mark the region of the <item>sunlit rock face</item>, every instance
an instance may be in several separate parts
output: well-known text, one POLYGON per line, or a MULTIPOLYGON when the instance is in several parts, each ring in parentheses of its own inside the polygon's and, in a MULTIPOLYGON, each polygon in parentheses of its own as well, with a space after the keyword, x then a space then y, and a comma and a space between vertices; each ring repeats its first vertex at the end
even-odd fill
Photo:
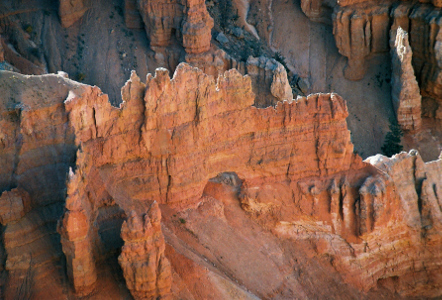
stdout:
POLYGON ((1 109, 2 135, 2 199, 15 199, 13 206, 1 205, 2 224, 5 228, 1 252, 6 300, 33 294, 41 298, 94 297, 152 299, 185 298, 228 298, 233 294, 247 299, 339 296, 344 292, 352 297, 407 296, 437 297, 441 295, 441 187, 442 169, 441 160, 424 163, 417 152, 402 153, 390 158, 378 155, 364 161, 354 152, 346 122, 348 113, 345 101, 336 94, 317 94, 281 102, 266 108, 256 108, 250 77, 231 69, 216 79, 186 64, 180 64, 171 79, 168 71, 161 68, 142 81, 134 72, 122 90, 123 104, 113 107, 99 88, 80 84, 57 75, 29 77, 7 72, 0 73, 4 90, 1 109), (22 94, 12 103, 9 96, 20 87, 22 94))

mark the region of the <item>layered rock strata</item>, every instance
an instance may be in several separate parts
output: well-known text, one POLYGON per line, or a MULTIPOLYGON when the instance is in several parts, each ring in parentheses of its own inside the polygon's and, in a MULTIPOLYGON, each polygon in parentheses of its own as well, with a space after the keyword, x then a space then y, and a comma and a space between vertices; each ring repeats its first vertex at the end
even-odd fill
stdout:
POLYGON ((409 43, 413 50, 412 61, 413 67, 423 100, 422 115, 440 119, 442 114, 441 103, 442 93, 440 75, 442 68, 440 56, 440 19, 441 13, 439 1, 420 1, 419 3, 411 1, 329 1, 306 1, 301 1, 301 6, 306 14, 314 21, 321 21, 326 12, 327 7, 333 8, 332 18, 333 22, 333 32, 339 53, 348 58, 347 65, 344 70, 344 76, 350 80, 360 80, 366 75, 366 60, 374 54, 388 52, 388 43, 390 30, 395 32, 399 26, 409 33, 409 43))
MULTIPOLYGON (((153 49, 169 46, 172 40, 173 33, 180 42, 181 42, 187 54, 197 54, 206 52, 210 49, 211 31, 213 24, 213 20, 208 13, 204 1, 197 0, 175 1, 161 1, 143 0, 138 2, 138 9, 144 23, 147 35, 150 40, 150 44, 153 49)), ((136 26, 137 21, 133 21, 131 16, 136 15, 133 8, 134 4, 133 1, 126 1, 126 21, 131 27, 136 26)))
POLYGON ((63 286, 54 283, 54 278, 59 278, 59 266, 63 258, 59 237, 56 231, 56 225, 63 212, 66 193, 66 176, 69 166, 74 164, 76 150, 73 133, 69 126, 66 111, 63 104, 70 88, 76 88, 60 76, 48 75, 39 77, 27 76, 16 73, 2 71, 0 75, 0 84, 2 92, 0 98, 0 191, 4 192, 2 200, 6 199, 14 199, 14 205, 6 208, 14 210, 8 213, 10 222, 3 227, 2 242, 6 257, 4 268, 7 272, 5 280, 6 286, 1 297, 5 299, 18 299, 29 298, 31 294, 37 298, 51 298, 56 299, 63 294, 63 286))
POLYGON ((394 39, 394 46, 391 51, 392 61, 392 101, 395 109, 398 122, 403 130, 412 130, 412 131, 420 129, 422 122, 421 112, 422 99, 417 81, 414 75, 414 70, 412 66, 412 53, 408 38, 408 34, 400 27, 396 30, 396 34, 393 30, 391 38, 394 39))
POLYGON ((29 194, 25 191, 17 188, 10 191, 6 191, 1 194, 0 199, 0 223, 4 226, 11 222, 15 222, 21 219, 31 209, 30 204, 30 199, 29 194))
MULTIPOLYGON (((357 298, 367 293, 376 298, 376 289, 393 297, 414 296, 436 297, 442 294, 441 279, 440 196, 441 160, 425 164, 416 152, 403 153, 392 158, 377 156, 364 162, 354 153, 345 119, 348 115, 345 101, 336 94, 318 94, 276 103, 276 107, 256 108, 250 77, 231 69, 216 79, 186 64, 180 64, 171 79, 167 70, 159 69, 143 83, 134 72, 122 90, 123 104, 114 108, 99 88, 77 84, 63 77, 53 75, 30 77, 1 72, 5 92, 2 96, 2 189, 9 190, 16 186, 29 192, 31 209, 17 221, 8 223, 3 238, 7 258, 5 265, 9 277, 5 299, 11 299, 36 295, 42 298, 63 299, 66 295, 117 298, 126 291, 122 288, 106 294, 120 279, 103 275, 103 258, 123 246, 119 260, 127 286, 134 297, 228 298, 229 292, 241 293, 246 298, 292 298, 299 294, 306 298, 322 295, 313 282, 335 284, 357 298), (54 267, 63 254, 67 265, 57 273, 54 267), (8 96, 18 88, 25 92, 15 102, 8 96), (302 265, 297 261, 308 260, 301 250, 308 252, 310 265, 302 265), (57 219, 61 242, 54 230, 57 219), (70 160, 77 149, 75 168, 70 160), (51 87, 39 90, 40 83, 51 87), (50 164, 43 170, 39 163, 50 164), (57 142, 64 151, 56 151, 57 142), (58 99, 45 93, 59 94, 58 99), (64 283, 65 272, 70 283, 64 283), (43 185, 32 180, 45 180, 43 185)), ((336 296, 343 292, 326 289, 336 296)))
POLYGON ((366 67, 365 63, 366 57, 373 53, 385 52, 389 50, 389 30, 390 18, 389 13, 390 5, 388 4, 380 4, 376 6, 360 7, 356 6, 342 7, 337 8, 333 15, 333 32, 340 54, 348 58, 348 62, 344 72, 346 78, 352 80, 361 80, 365 75, 366 71, 366 67))
MULTIPOLYGON (((441 200, 439 195, 442 160, 424 163, 417 151, 413 150, 409 154, 402 153, 390 158, 379 155, 368 158, 366 162, 374 166, 379 171, 360 177, 363 181, 355 186, 346 178, 325 182, 321 180, 308 181, 301 186, 304 199, 303 203, 313 203, 312 207, 306 206, 302 208, 304 213, 314 217, 291 222, 280 222, 275 229, 281 236, 308 240, 314 243, 318 255, 330 255, 334 265, 344 277, 346 281, 366 291, 376 287, 387 289, 405 296, 438 297, 441 292, 440 276, 442 268, 439 251, 442 242, 438 232, 441 225, 441 200)), ((268 206, 267 202, 260 206, 268 206)))
POLYGON ((171 299, 171 266, 164 254, 165 248, 165 244, 164 237, 161 230, 161 212, 157 203, 154 201, 148 212, 140 217, 134 210, 123 224, 121 230, 121 235, 125 243, 122 249, 122 253, 119 257, 119 262, 123 271, 127 286, 131 293, 134 299, 171 299))
POLYGON ((347 114, 344 101, 336 94, 319 94, 293 101, 280 103, 276 107, 263 110, 250 106, 255 102, 249 76, 244 77, 235 70, 228 71, 215 82, 213 78, 182 63, 177 69, 171 81, 166 69, 157 69, 155 76, 148 75, 146 83, 146 89, 142 97, 144 84, 135 76, 123 90, 123 94, 134 89, 140 94, 123 105, 121 111, 111 106, 105 97, 99 97, 98 101, 91 98, 97 91, 92 92, 89 96, 71 95, 66 103, 75 130, 77 142, 92 159, 94 168, 106 167, 100 171, 105 180, 111 180, 116 185, 134 186, 127 196, 132 199, 152 199, 162 203, 179 204, 199 197, 208 179, 227 169, 233 169, 242 174, 258 178, 271 168, 276 168, 273 172, 275 178, 289 178, 293 179, 309 176, 334 173, 355 166, 361 166, 360 158, 354 155, 345 122, 347 114), (264 160, 263 155, 268 152, 266 144, 273 139, 271 129, 275 126, 285 126, 285 135, 290 136, 304 136, 295 148, 311 149, 309 157, 298 161, 293 143, 286 145, 283 156, 276 153, 274 157, 264 160), (122 167, 124 171, 132 165, 129 161, 143 159, 149 168, 158 172, 143 174, 143 182, 151 182, 152 186, 121 177, 125 172, 114 173, 122 167), (213 139, 238 140, 241 146, 233 149, 221 144, 212 145, 213 139), (231 121, 236 128, 232 131, 215 127, 208 124, 226 124, 231 121), (130 148, 122 147, 121 138, 134 140, 138 144, 130 148), (333 127, 312 125, 318 121, 327 122, 333 121, 333 127), (321 138, 322 131, 325 136, 334 136, 334 142, 321 138), (103 137, 105 145, 98 147, 99 137, 103 137), (307 112, 316 109, 320 111, 314 115, 307 112), (257 172, 253 164, 259 162, 260 167, 257 172), (203 167, 199 161, 207 161, 203 167), (188 167, 183 169, 184 161, 188 167), (75 120, 82 120, 80 125, 75 120), (187 173, 194 174, 188 178, 187 173), (258 134, 257 129, 264 132, 258 134), (120 115, 129 117, 116 117, 120 115))

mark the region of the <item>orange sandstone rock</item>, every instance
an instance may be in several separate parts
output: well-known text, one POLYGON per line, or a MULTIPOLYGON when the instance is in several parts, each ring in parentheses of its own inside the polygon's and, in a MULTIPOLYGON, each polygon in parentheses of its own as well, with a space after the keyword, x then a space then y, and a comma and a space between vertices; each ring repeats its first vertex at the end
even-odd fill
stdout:
POLYGON ((130 213, 128 220, 123 223, 121 231, 121 235, 125 243, 119 256, 119 260, 126 282, 128 288, 135 299, 170 299, 171 279, 171 269, 169 261, 164 255, 165 247, 165 243, 163 235, 161 231, 161 212, 156 202, 154 202, 146 214, 139 216, 133 211, 130 213))
POLYGON ((247 298, 282 298, 339 296, 344 291, 354 298, 365 296, 375 298, 380 295, 437 297, 441 295, 441 215, 440 210, 441 160, 424 163, 416 152, 404 153, 388 158, 379 155, 364 162, 354 153, 345 119, 348 114, 345 101, 336 94, 318 94, 276 103, 275 107, 257 108, 250 78, 230 69, 216 79, 186 64, 180 64, 171 79, 167 70, 159 69, 143 83, 134 72, 122 90, 123 104, 114 108, 99 88, 78 84, 60 76, 53 75, 29 77, 7 72, 2 73, 4 91, 0 103, 1 144, 1 188, 7 190, 13 185, 27 188, 32 209, 19 220, 8 223, 3 234, 7 278, 6 299, 20 298, 23 294, 55 299, 78 296, 118 298, 129 293, 120 283, 125 282, 134 297, 228 298, 235 294, 247 298), (123 247, 119 261, 125 279, 105 271, 119 247, 123 247), (56 265, 65 253, 67 281, 56 265), (12 101, 9 85, 25 91, 12 101), (40 95, 29 92, 46 84, 51 87, 40 95), (68 170, 76 150, 75 168, 68 170), (106 233, 116 244, 106 243, 106 233), (57 219, 61 242, 55 230, 57 219))
POLYGON ((392 99, 396 112, 398 122, 403 130, 419 130, 422 122, 421 111, 422 100, 418 84, 414 75, 414 71, 412 65, 412 51, 408 39, 408 34, 400 27, 396 30, 396 35, 393 31, 391 39, 394 39, 394 46, 391 51, 392 61, 392 99))
POLYGON ((2 225, 7 225, 8 223, 16 221, 20 219, 31 209, 30 204, 30 198, 28 193, 20 189, 12 189, 14 190, 4 192, 1 194, 0 201, 0 221, 2 225))

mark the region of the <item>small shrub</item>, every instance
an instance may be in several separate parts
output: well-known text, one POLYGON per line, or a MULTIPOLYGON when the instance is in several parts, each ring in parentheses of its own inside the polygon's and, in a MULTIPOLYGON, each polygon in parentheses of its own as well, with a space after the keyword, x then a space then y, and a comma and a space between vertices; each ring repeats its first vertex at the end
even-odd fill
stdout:
POLYGON ((33 27, 30 25, 26 25, 28 26, 25 26, 24 30, 29 34, 31 34, 33 31, 33 27))
POLYGON ((81 82, 85 80, 84 79, 86 78, 86 75, 83 73, 78 73, 77 76, 77 81, 81 82))
POLYGON ((403 146, 401 144, 401 137, 403 136, 403 132, 398 124, 396 119, 390 119, 390 124, 389 126, 390 132, 387 133, 383 146, 381 148, 382 152, 387 156, 390 157, 395 154, 396 154, 403 150, 403 146))
POLYGON ((179 220, 181 224, 185 224, 186 222, 186 220, 182 218, 179 218, 179 220))

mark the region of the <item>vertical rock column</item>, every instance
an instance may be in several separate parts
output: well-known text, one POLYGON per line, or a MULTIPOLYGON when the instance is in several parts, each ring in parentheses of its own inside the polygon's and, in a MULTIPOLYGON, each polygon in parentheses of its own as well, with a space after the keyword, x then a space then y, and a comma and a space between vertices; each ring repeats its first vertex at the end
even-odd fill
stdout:
POLYGON ((412 131, 420 129, 422 123, 421 112, 422 99, 419 88, 412 65, 412 51, 409 43, 408 34, 400 26, 395 33, 393 30, 391 34, 394 41, 394 45, 391 51, 392 63, 392 89, 391 91, 393 104, 399 124, 403 130, 410 130, 412 131))
POLYGON ((150 47, 154 50, 158 47, 166 47, 170 45, 173 29, 178 30, 182 21, 183 15, 183 8, 181 4, 174 0, 169 1, 167 0, 138 0, 138 9, 144 24, 147 35, 150 40, 150 47))
POLYGON ((75 293, 79 296, 86 296, 92 292, 97 278, 95 263, 92 252, 92 244, 88 234, 89 230, 89 223, 85 213, 81 211, 68 211, 65 214, 59 227, 59 232, 61 236, 61 240, 63 251, 66 257, 68 277, 74 287, 75 293))
POLYGON ((211 31, 214 25, 214 22, 208 12, 204 1, 200 0, 187 0, 187 11, 185 16, 182 30, 183 38, 183 43, 186 53, 191 54, 198 54, 206 52, 210 49, 212 36, 211 31))
POLYGON ((122 249, 122 253, 119 257, 119 262, 128 288, 135 299, 169 299, 171 286, 171 269, 170 264, 164 254, 165 246, 164 237, 161 230, 161 213, 158 204, 154 202, 147 214, 141 216, 132 211, 128 219, 123 224, 121 232, 121 236, 125 243, 122 249))
MULTIPOLYGON (((67 188, 66 211, 57 226, 57 230, 61 237, 62 250, 66 257, 67 269, 67 274, 77 296, 85 296, 91 293, 94 289, 97 278, 97 274, 93 249, 93 241, 96 236, 93 233, 93 228, 91 228, 91 209, 87 202, 84 194, 83 177, 77 173, 73 174, 71 169, 67 188)), ((78 155, 78 161, 81 161, 81 155, 78 155)))

